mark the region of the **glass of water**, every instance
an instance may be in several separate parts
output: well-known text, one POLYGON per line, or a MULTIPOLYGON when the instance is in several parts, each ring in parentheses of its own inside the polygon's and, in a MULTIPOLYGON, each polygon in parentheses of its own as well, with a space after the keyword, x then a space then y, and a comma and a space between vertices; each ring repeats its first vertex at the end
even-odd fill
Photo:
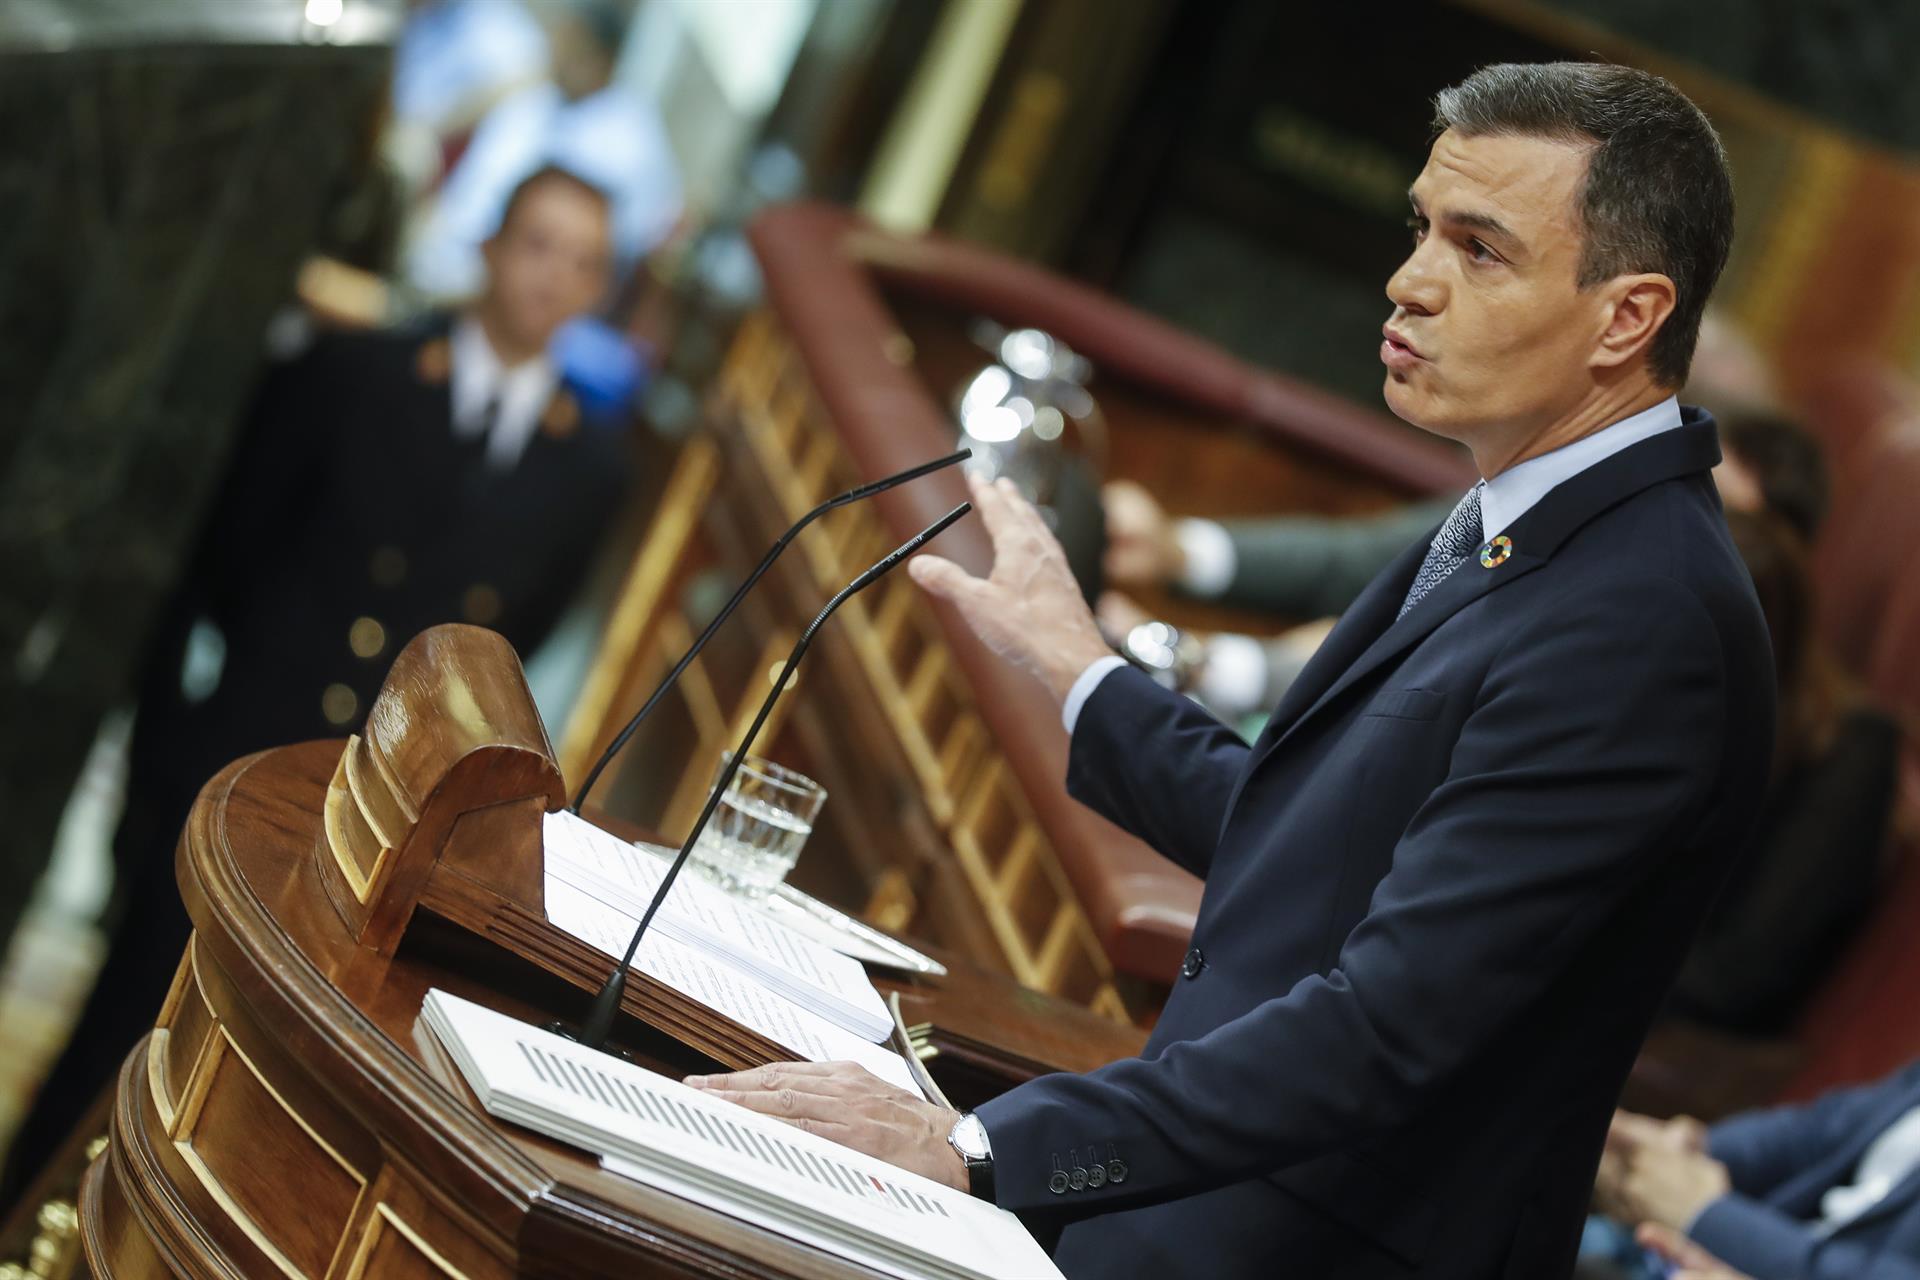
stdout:
MULTIPOLYGON (((705 877, 748 900, 761 901, 791 872, 828 793, 818 783, 781 765, 750 755, 743 760, 689 859, 705 877)), ((732 753, 723 753, 715 778, 716 785, 732 753)))

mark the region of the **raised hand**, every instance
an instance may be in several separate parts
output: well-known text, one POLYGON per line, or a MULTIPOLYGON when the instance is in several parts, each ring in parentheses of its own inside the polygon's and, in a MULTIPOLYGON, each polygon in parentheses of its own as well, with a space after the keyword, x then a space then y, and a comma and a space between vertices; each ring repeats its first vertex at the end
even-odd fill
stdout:
POLYGON ((1061 702, 1080 674, 1096 659, 1111 654, 1067 564, 1063 550, 1039 514, 1007 480, 991 483, 969 476, 972 496, 994 546, 994 563, 988 577, 977 577, 944 558, 923 553, 909 564, 909 571, 921 588, 955 605, 969 626, 993 652, 1033 673, 1061 702))

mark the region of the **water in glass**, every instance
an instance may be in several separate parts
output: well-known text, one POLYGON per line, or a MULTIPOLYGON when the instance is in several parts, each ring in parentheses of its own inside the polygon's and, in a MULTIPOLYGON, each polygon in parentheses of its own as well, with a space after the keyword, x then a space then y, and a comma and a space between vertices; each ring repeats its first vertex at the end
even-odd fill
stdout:
POLYGON ((764 898, 792 871, 826 795, 825 789, 803 775, 751 755, 743 761, 691 855, 691 861, 702 874, 731 891, 756 901, 764 898))

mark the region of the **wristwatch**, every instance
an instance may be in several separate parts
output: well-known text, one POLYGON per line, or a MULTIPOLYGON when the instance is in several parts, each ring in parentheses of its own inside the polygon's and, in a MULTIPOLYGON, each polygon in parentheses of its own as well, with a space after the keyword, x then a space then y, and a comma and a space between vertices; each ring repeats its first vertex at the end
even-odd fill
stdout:
POLYGON ((961 1115, 948 1134, 949 1144, 960 1156, 968 1169, 971 1195, 995 1204, 992 1151, 987 1133, 975 1113, 961 1115))

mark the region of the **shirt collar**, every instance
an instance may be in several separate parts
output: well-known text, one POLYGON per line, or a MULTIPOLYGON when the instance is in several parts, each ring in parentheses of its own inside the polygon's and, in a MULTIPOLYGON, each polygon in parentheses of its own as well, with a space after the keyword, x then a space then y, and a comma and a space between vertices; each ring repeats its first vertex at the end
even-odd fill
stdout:
POLYGON ((457 320, 451 336, 450 406, 456 435, 470 435, 482 429, 489 404, 498 396, 500 403, 487 444, 488 459, 496 468, 509 468, 517 462, 558 384, 558 372, 550 356, 544 354, 508 368, 503 366, 477 319, 468 313, 457 320))
POLYGON ((1683 424, 1678 399, 1671 396, 1657 404, 1552 451, 1516 464, 1490 479, 1481 481, 1481 512, 1484 537, 1489 539, 1506 530, 1558 485, 1628 447, 1683 424))

